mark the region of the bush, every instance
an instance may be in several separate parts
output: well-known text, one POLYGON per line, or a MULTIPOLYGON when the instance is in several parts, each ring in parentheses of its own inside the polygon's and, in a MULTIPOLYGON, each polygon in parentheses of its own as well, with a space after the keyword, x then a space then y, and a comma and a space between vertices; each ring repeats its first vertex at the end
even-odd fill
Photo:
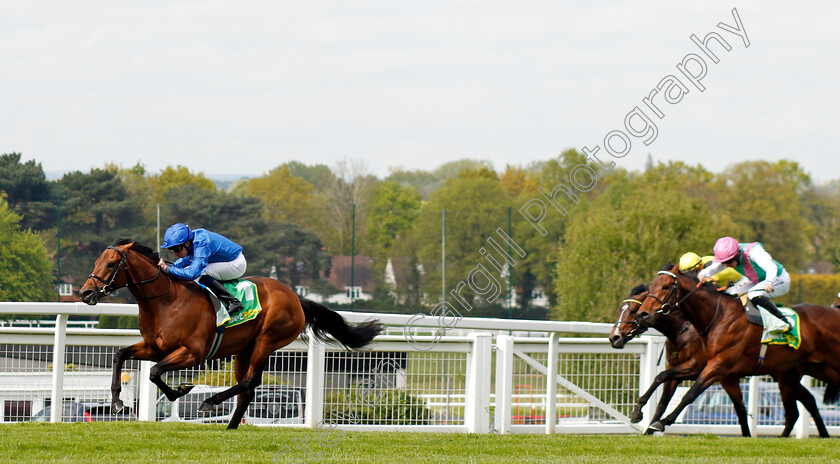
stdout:
POLYGON ((326 395, 325 400, 325 422, 336 424, 383 425, 426 425, 430 424, 432 416, 431 410, 427 408, 424 400, 400 390, 390 390, 378 390, 375 400, 368 403, 359 401, 351 395, 347 395, 343 392, 326 395), (347 396, 350 396, 351 402, 346 402, 347 396))
POLYGON ((840 274, 791 274, 792 283, 789 292, 781 297, 777 298, 778 302, 788 305, 793 305, 801 303, 808 303, 828 306, 834 302, 840 289, 840 274))

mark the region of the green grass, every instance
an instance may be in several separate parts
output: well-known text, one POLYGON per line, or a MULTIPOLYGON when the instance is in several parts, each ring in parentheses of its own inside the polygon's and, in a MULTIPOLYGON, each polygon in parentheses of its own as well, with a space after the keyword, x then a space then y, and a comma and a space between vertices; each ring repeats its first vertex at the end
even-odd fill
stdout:
POLYGON ((295 451, 277 462, 299 462, 295 458, 305 459, 306 463, 513 463, 520 464, 545 462, 630 464, 649 463, 665 464, 706 463, 720 464, 737 463, 824 463, 840 461, 840 442, 834 439, 824 440, 813 438, 805 440, 769 438, 722 438, 708 435, 685 437, 530 435, 475 435, 457 434, 362 432, 346 433, 342 440, 330 449, 316 442, 314 430, 243 426, 237 431, 226 431, 223 426, 210 426, 170 423, 116 423, 43 424, 29 423, 0 426, 0 461, 19 463, 53 462, 99 464, 115 462, 124 463, 270 463, 280 447, 295 448, 295 438, 300 441, 308 440, 314 453, 327 452, 320 461, 306 457, 303 451, 295 451))

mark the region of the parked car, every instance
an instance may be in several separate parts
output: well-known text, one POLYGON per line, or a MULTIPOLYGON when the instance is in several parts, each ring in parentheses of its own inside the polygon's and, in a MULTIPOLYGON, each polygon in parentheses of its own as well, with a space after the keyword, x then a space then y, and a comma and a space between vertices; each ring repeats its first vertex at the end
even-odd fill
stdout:
MULTIPOLYGON (((119 414, 115 415, 111 414, 111 405, 108 403, 83 403, 67 401, 63 403, 62 422, 82 422, 105 421, 130 420, 136 420, 136 415, 131 407, 125 407, 119 414)), ((49 422, 51 414, 51 407, 49 406, 32 416, 31 421, 36 422, 49 422)))
MULTIPOLYGON (((262 386, 257 388, 254 399, 244 417, 244 422, 251 424, 303 424, 304 394, 305 390, 298 387, 276 386, 262 386)), ((156 415, 158 421, 174 421, 200 423, 229 423, 236 406, 236 397, 231 398, 216 406, 212 412, 208 413, 198 412, 198 408, 202 402, 211 396, 225 390, 230 387, 219 386, 196 385, 191 392, 184 396, 171 402, 163 395, 158 399, 156 415)))

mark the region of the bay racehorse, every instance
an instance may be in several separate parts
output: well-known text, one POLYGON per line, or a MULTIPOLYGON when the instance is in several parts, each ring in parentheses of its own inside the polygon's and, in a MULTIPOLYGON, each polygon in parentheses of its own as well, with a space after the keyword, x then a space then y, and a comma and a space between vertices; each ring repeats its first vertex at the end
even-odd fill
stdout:
MULTIPOLYGON (((636 423, 642 420, 642 409, 659 386, 664 385, 661 397, 650 423, 655 423, 662 417, 679 383, 685 380, 695 380, 707 364, 707 354, 704 340, 689 320, 677 312, 672 312, 670 317, 659 317, 652 327, 667 337, 666 350, 666 357, 668 369, 658 374, 649 388, 639 399, 630 416, 631 422, 636 423)), ((623 301, 617 312, 617 320, 610 335, 610 341, 613 347, 619 349, 624 347, 627 342, 647 329, 638 322, 638 311, 648 293, 647 285, 639 285, 632 290, 629 297, 623 301)), ((800 401, 813 417, 820 436, 825 438, 829 436, 812 394, 797 380, 794 385, 783 385, 788 377, 784 376, 779 381, 785 413, 785 427, 781 436, 785 437, 789 436, 799 416, 796 400, 800 401), (791 394, 795 394, 795 399, 788 398, 791 394)), ((728 377, 719 381, 730 398, 741 426, 742 436, 750 436, 749 423, 740 385, 740 377, 728 377)), ((649 428, 645 433, 652 434, 656 430, 649 428)))
MULTIPOLYGON (((215 310, 209 298, 196 283, 171 277, 158 267, 158 254, 138 243, 123 239, 108 247, 95 262, 94 269, 80 290, 83 302, 93 305, 117 288, 126 287, 136 299, 139 309, 139 325, 142 341, 117 351, 113 359, 112 396, 112 412, 117 413, 125 407, 119 397, 121 372, 124 361, 131 358, 157 362, 151 369, 150 380, 172 401, 187 394, 194 386, 182 383, 177 389, 170 388, 160 377, 166 372, 197 366, 208 358, 216 331, 215 310)), ((374 320, 354 326, 348 325, 339 314, 317 303, 299 299, 291 289, 274 279, 263 277, 246 277, 256 284, 258 296, 262 310, 255 319, 227 329, 213 358, 235 356, 234 371, 237 384, 204 400, 198 411, 209 412, 224 401, 238 394, 237 405, 227 429, 237 428, 261 381, 265 361, 274 351, 292 343, 308 325, 316 337, 325 341, 328 333, 346 347, 356 349, 366 346, 381 330, 381 325, 374 320)))
MULTIPOLYGON (((661 318, 682 317, 689 320, 698 331, 706 346, 707 363, 676 409, 666 417, 651 424, 653 430, 660 431, 674 422, 683 409, 713 383, 726 378, 770 374, 780 382, 780 389, 794 388, 804 374, 827 382, 823 402, 834 403, 840 394, 840 314, 834 309, 817 305, 804 304, 793 307, 799 316, 801 339, 800 347, 796 350, 782 345, 768 345, 764 359, 760 359, 762 328, 748 322, 740 299, 717 291, 713 284, 700 284, 695 276, 679 273, 677 265, 670 270, 660 271, 650 284, 648 293, 638 311, 638 320, 641 327, 652 327, 661 318)), ((791 410, 796 404, 788 404, 797 396, 795 392, 787 391, 782 393, 787 411, 791 410)))

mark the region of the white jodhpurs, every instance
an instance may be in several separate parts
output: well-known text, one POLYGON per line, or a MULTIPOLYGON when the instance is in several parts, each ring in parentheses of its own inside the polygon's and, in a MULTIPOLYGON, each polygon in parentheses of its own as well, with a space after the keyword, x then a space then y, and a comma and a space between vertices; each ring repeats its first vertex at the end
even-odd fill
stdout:
POLYGON ((241 252, 233 261, 227 262, 219 262, 209 263, 202 274, 208 275, 219 281, 226 281, 240 278, 244 275, 247 267, 247 263, 244 256, 241 252))
POLYGON ((748 294, 748 298, 751 299, 761 296, 766 296, 772 299, 788 293, 791 283, 791 278, 789 274, 785 269, 781 275, 767 280, 773 285, 773 292, 766 292, 763 283, 758 284, 749 289, 748 294))

